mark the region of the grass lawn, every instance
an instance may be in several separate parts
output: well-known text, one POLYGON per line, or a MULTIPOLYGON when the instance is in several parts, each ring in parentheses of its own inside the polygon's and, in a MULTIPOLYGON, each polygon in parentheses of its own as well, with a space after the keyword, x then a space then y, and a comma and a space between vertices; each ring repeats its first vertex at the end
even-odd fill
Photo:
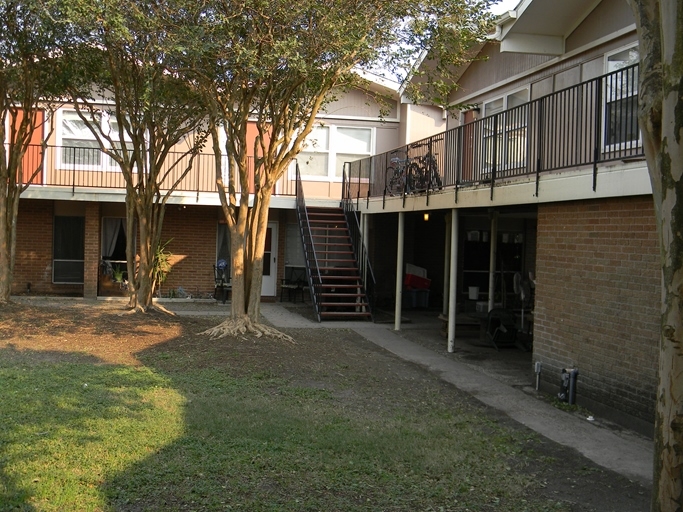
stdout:
POLYGON ((400 361, 346 330, 288 330, 298 342, 294 345, 266 340, 209 340, 195 333, 217 322, 213 319, 177 320, 107 317, 105 329, 74 320, 79 334, 72 340, 58 329, 51 335, 49 323, 62 321, 58 314, 33 327, 23 338, 17 334, 17 320, 5 318, 0 324, 0 462, 0 510, 81 511, 93 510, 396 511, 518 511, 579 510, 543 491, 546 483, 536 470, 554 458, 536 450, 538 439, 530 432, 494 415, 475 401, 421 369, 400 361))

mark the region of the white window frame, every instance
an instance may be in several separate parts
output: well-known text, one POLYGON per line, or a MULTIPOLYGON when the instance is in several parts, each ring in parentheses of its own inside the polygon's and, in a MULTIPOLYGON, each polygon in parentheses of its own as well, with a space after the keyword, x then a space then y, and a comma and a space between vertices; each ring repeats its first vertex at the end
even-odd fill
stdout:
MULTIPOLYGON (((603 91, 602 114, 602 121, 603 127, 601 135, 603 151, 607 153, 614 152, 619 152, 628 149, 642 148, 642 136, 639 129, 638 138, 626 141, 620 141, 612 144, 608 143, 607 131, 609 122, 608 117, 608 108, 609 100, 612 94, 609 90, 607 82, 605 82, 603 91)), ((620 53, 635 49, 639 51, 639 44, 635 42, 611 51, 604 54, 604 73, 605 75, 618 70, 620 68, 609 69, 609 58, 620 53)), ((632 94, 624 98, 638 97, 638 89, 639 85, 637 72, 634 80, 635 90, 632 94)), ((626 65, 627 68, 633 63, 626 65)), ((637 108, 634 114, 637 115, 637 108)))
MULTIPOLYGON (((496 167, 499 172, 502 167, 507 170, 523 167, 527 164, 526 151, 522 160, 509 161, 508 152, 510 135, 527 129, 528 125, 528 114, 523 124, 517 123, 513 126, 508 123, 507 116, 500 115, 512 108, 530 104, 531 85, 526 85, 503 95, 497 96, 482 103, 483 111, 482 112, 484 119, 490 115, 499 115, 498 120, 503 122, 503 126, 497 126, 496 132, 487 129, 485 120, 483 128, 483 148, 484 168, 490 172, 493 162, 489 154, 489 142, 493 140, 493 137, 497 137, 497 152, 496 167), (510 107, 510 98, 526 90, 526 99, 522 104, 510 107), (486 113, 487 106, 502 99, 503 102, 502 108, 491 114, 486 113)), ((526 143, 514 145, 522 147, 526 150, 526 143)))
MULTIPOLYGON (((350 129, 355 129, 368 131, 370 135, 369 150, 364 153, 352 153, 358 155, 358 159, 369 157, 374 154, 376 142, 376 127, 368 126, 358 126, 343 124, 339 125, 326 123, 320 123, 315 126, 328 129, 328 147, 324 149, 309 147, 304 148, 298 157, 298 162, 302 180, 308 181, 331 182, 342 182, 342 175, 337 176, 337 154, 350 154, 339 147, 339 130, 350 129), (306 153, 313 153, 326 154, 328 159, 327 164, 327 175, 309 175, 304 173, 306 153)), ((290 179, 296 179, 295 172, 295 166, 292 166, 290 173, 290 179)), ((369 179, 364 178, 366 182, 369 179)))
MULTIPOLYGON (((63 107, 56 112, 56 142, 58 150, 57 153, 57 168, 62 169, 73 170, 118 171, 120 166, 108 155, 100 149, 99 144, 91 149, 99 152, 99 163, 83 164, 64 162, 64 146, 63 141, 66 137, 63 128, 64 112, 71 112, 78 116, 75 108, 63 107)), ((94 113, 100 116, 101 127, 103 131, 110 131, 110 135, 114 143, 119 142, 118 133, 111 131, 110 121, 110 115, 105 109, 94 113)), ((80 139, 97 142, 95 135, 87 129, 88 137, 80 139)), ((104 144, 110 144, 107 140, 103 139, 104 144)), ((126 136, 126 142, 130 142, 130 138, 126 136)))

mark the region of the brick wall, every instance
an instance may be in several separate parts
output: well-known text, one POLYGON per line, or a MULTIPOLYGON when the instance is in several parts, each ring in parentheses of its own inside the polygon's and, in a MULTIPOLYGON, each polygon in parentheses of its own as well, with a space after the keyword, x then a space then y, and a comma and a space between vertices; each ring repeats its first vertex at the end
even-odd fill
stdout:
POLYGON ((543 363, 542 377, 547 385, 559 388, 561 368, 575 367, 579 369, 577 403, 604 408, 605 413, 624 414, 648 424, 654 420, 654 411, 659 338, 660 284, 659 252, 652 198, 642 197, 560 203, 539 206, 536 270, 537 277, 534 328, 534 359, 543 363))
POLYGON ((175 289, 181 287, 194 297, 208 297, 212 295, 214 290, 214 281, 213 266, 216 261, 216 246, 217 226, 221 214, 220 208, 204 206, 179 207, 175 205, 169 205, 166 211, 161 239, 162 243, 172 239, 167 248, 172 254, 172 269, 162 287, 162 294, 167 295, 171 288, 175 289))
POLYGON ((101 245, 100 228, 101 224, 100 217, 100 204, 95 202, 91 202, 86 205, 85 228, 84 283, 84 288, 83 293, 85 298, 97 298, 97 291, 101 245))
POLYGON ((83 285, 52 284, 53 215, 54 205, 52 201, 22 199, 20 202, 17 229, 16 255, 12 294, 27 294, 27 283, 31 283, 31 295, 48 295, 83 296, 83 285))

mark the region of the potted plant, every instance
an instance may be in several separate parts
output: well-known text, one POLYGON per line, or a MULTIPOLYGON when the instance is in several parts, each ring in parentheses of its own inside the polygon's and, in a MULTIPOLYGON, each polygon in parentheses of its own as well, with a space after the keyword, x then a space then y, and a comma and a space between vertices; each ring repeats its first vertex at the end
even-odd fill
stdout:
POLYGON ((117 265, 114 265, 112 269, 112 278, 114 282, 118 283, 122 283, 123 281, 124 270, 121 266, 117 265))
POLYGON ((172 266, 170 260, 172 256, 171 252, 166 250, 166 246, 173 240, 170 239, 162 244, 160 243, 156 248, 152 272, 153 280, 153 293, 158 287, 159 291, 159 296, 161 296, 161 286, 166 279, 167 275, 170 271, 172 266))

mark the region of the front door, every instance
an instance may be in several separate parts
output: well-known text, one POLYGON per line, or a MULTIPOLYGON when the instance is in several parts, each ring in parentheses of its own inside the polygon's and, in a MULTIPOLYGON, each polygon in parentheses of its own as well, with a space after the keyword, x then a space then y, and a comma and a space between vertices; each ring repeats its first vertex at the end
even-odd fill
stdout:
POLYGON ((263 275, 261 296, 276 296, 277 262, 277 223, 269 221, 267 229, 263 262, 263 275))

